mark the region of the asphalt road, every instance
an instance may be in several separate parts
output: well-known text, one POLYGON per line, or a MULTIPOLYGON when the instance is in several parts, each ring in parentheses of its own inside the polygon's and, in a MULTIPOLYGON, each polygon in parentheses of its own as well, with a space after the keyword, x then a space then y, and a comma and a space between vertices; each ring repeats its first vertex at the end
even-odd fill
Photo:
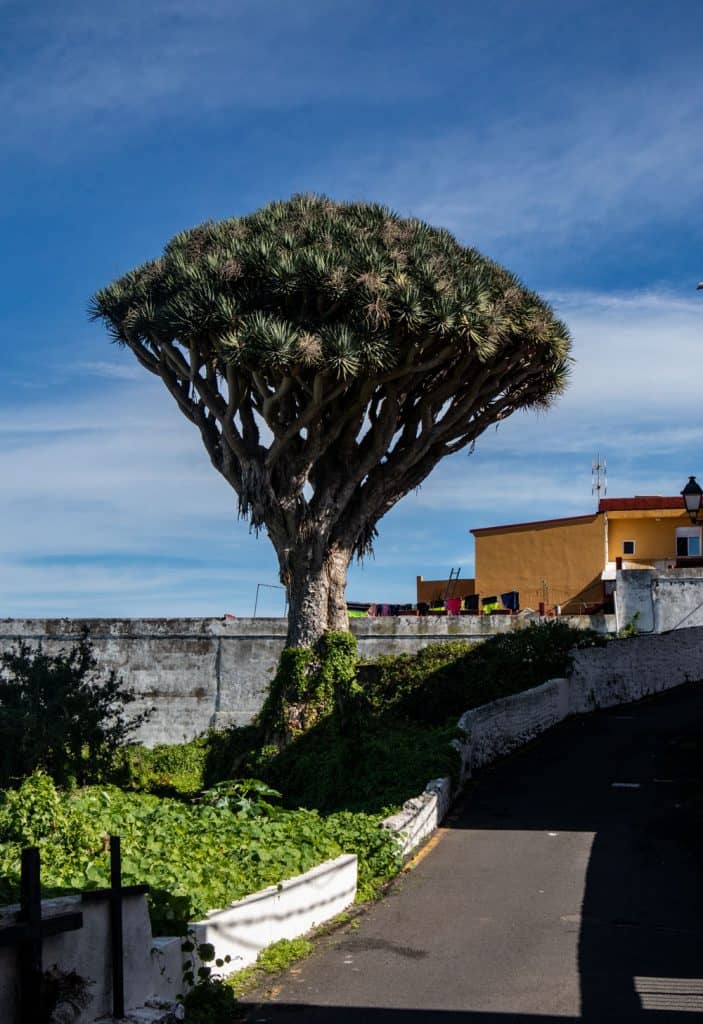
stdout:
POLYGON ((271 991, 249 998, 248 1022, 291 1021, 384 1024, 435 1022, 450 1024, 550 1024, 571 1021, 703 1021, 703 844, 692 830, 689 806, 692 737, 703 735, 703 687, 686 686, 654 700, 569 721, 523 751, 484 773, 449 821, 385 900, 321 943, 314 955, 278 979, 271 991))

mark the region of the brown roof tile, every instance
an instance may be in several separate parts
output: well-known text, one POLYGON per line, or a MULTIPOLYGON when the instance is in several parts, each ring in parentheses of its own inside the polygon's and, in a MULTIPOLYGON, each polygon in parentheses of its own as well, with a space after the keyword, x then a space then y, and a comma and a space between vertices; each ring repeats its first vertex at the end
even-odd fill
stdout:
POLYGON ((682 513, 685 511, 682 496, 636 496, 631 498, 602 498, 599 502, 599 512, 659 509, 679 509, 682 513))

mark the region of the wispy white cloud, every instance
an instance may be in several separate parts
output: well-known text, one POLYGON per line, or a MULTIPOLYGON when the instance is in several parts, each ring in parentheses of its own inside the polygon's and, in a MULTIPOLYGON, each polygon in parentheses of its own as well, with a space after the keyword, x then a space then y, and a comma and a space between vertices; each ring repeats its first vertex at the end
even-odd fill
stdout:
POLYGON ((444 129, 393 142, 366 161, 355 160, 341 177, 350 190, 365 192, 373 180, 376 193, 401 210, 447 226, 470 244, 526 260, 548 245, 568 246, 572 256, 598 244, 664 218, 675 218, 698 208, 703 192, 703 135, 699 129, 703 108, 697 68, 682 68, 680 74, 632 75, 625 81, 597 84, 587 93, 573 93, 556 114, 542 107, 528 108, 512 117, 497 117, 491 125, 469 121, 448 132, 444 129))
POLYGON ((374 61, 358 49, 349 49, 348 42, 373 15, 373 4, 336 0, 333 16, 326 0, 267 0, 265 6, 253 0, 199 4, 189 0, 152 0, 147 4, 123 0, 111 6, 109 18, 95 3, 73 0, 58 7, 26 8, 18 18, 17 35, 32 44, 9 48, 0 78, 0 110, 4 111, 5 146, 17 143, 40 146, 57 133, 79 127, 78 137, 63 136, 63 153, 99 133, 111 135, 117 122, 131 133, 165 117, 226 110, 283 109, 321 99, 357 99, 428 94, 436 88, 429 80, 405 73, 401 84, 397 72, 403 61, 402 53, 388 53, 385 61, 374 61))
POLYGON ((143 372, 138 365, 133 365, 125 361, 121 362, 111 362, 103 360, 94 361, 78 361, 66 371, 69 375, 84 377, 90 376, 115 380, 121 380, 138 381, 143 377, 143 372))

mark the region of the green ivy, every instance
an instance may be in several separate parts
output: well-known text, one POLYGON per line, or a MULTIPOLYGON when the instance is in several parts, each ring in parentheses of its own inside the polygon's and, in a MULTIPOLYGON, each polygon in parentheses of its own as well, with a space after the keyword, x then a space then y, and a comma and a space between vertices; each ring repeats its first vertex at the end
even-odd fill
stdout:
MULTIPOLYGON (((310 810, 289 811, 261 800, 256 814, 210 799, 191 805, 175 799, 124 792, 115 787, 90 787, 70 793, 59 793, 48 778, 40 774, 28 778, 19 790, 6 793, 0 808, 0 897, 6 903, 18 899, 21 848, 35 842, 41 847, 43 887, 49 895, 109 885, 109 856, 102 834, 121 834, 124 884, 149 883, 152 920, 157 933, 168 934, 184 930, 185 922, 201 919, 210 910, 220 908, 248 894, 301 873, 345 851, 359 855, 360 896, 366 897, 398 868, 395 840, 379 828, 380 816, 322 816, 310 810)), ((253 802, 257 796, 249 783, 246 800, 253 802)))
POLYGON ((356 681, 357 648, 356 639, 351 633, 330 631, 323 636, 314 648, 286 648, 282 653, 277 671, 258 720, 262 734, 268 741, 275 740, 278 745, 285 745, 294 737, 306 731, 346 704, 353 693, 356 681))

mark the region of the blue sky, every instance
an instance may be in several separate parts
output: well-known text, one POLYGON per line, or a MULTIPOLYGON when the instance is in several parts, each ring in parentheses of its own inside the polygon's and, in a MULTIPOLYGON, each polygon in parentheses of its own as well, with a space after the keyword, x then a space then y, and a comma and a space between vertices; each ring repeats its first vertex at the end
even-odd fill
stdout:
MULTIPOLYGON (((277 584, 273 549, 236 520, 234 495, 212 469, 197 437, 161 386, 85 317, 93 290, 158 252, 173 233, 203 220, 240 214, 299 190, 386 202, 403 214, 424 217, 511 268, 552 302, 571 327, 576 361, 570 391, 548 415, 517 417, 481 438, 473 455, 455 455, 382 521, 374 558, 351 570, 348 594, 353 599, 412 601, 416 574, 444 577, 452 565, 472 574, 469 528, 591 510, 590 464, 597 449, 609 459, 609 495, 678 492, 689 473, 703 473, 703 424, 700 380, 703 296, 694 286, 703 276, 703 6, 695 0, 567 0, 422 1, 147 0, 110 3, 0 0, 0 209, 2 240, 0 447, 0 616, 250 614, 257 582, 277 584)), ((273 614, 283 607, 276 591, 269 591, 262 609, 273 614)))

